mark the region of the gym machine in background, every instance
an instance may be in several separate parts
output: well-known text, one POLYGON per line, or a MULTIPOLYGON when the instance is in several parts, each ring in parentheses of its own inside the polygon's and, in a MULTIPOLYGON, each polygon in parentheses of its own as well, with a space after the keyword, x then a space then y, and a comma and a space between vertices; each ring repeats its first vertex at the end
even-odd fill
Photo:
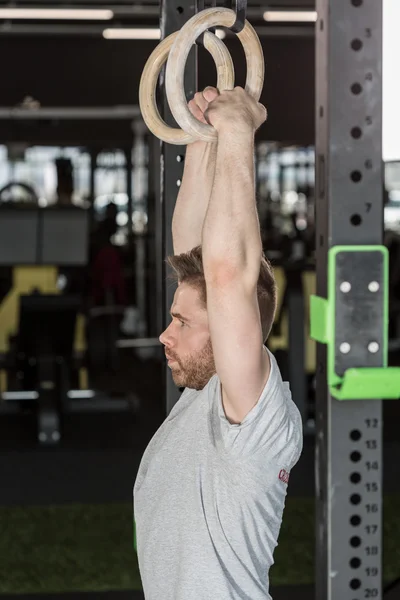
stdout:
POLYGON ((11 267, 13 272, 11 289, 0 304, 0 413, 18 412, 25 405, 34 409, 37 419, 37 436, 40 444, 51 445, 59 443, 62 436, 62 418, 64 414, 76 412, 123 412, 132 410, 137 399, 133 395, 126 398, 110 398, 88 389, 87 357, 88 351, 86 340, 87 326, 82 312, 83 302, 83 290, 79 293, 62 293, 59 269, 63 267, 76 272, 86 269, 88 259, 89 221, 89 211, 73 206, 56 206, 45 208, 34 206, 15 206, 11 205, 0 208, 0 266, 11 267))
POLYGON ((69 268, 81 269, 87 264, 88 240, 88 211, 73 207, 60 207, 42 210, 37 206, 17 207, 11 205, 2 207, 0 213, 0 265, 12 268, 13 273, 11 289, 0 305, 0 343, 2 383, 1 395, 3 402, 2 411, 11 409, 7 404, 13 401, 14 407, 23 401, 36 401, 38 438, 41 443, 52 444, 59 442, 61 435, 60 413, 63 397, 69 390, 68 381, 71 372, 74 348, 83 353, 84 349, 83 323, 79 314, 82 302, 78 294, 61 296, 58 278, 58 267, 68 265, 69 268))

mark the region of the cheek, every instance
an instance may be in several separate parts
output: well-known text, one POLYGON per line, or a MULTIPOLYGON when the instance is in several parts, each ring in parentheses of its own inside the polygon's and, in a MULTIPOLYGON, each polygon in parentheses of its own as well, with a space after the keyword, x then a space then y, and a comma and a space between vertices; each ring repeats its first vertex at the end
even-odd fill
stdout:
POLYGON ((210 336, 208 332, 200 331, 195 332, 191 332, 187 339, 189 348, 194 351, 199 351, 204 349, 210 340, 210 336))

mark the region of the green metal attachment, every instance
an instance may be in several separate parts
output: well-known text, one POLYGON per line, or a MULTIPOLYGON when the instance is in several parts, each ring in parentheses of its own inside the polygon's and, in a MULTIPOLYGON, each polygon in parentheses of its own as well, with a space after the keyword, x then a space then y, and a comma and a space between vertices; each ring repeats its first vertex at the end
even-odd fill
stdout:
POLYGON ((316 296, 311 296, 310 306, 311 338, 328 346, 327 377, 331 395, 339 400, 376 399, 400 399, 400 368, 387 367, 388 347, 388 250, 383 246, 337 246, 330 249, 328 255, 328 298, 326 299, 316 296), (338 253, 349 252, 361 252, 363 251, 378 251, 382 253, 384 268, 383 276, 384 282, 383 309, 384 313, 383 352, 383 365, 379 368, 349 368, 342 377, 335 372, 335 295, 337 282, 336 271, 336 258, 338 253))
POLYGON ((385 367, 381 368, 355 368, 347 370, 340 389, 335 387, 335 397, 340 400, 355 399, 398 399, 400 396, 400 368, 390 367, 385 367))

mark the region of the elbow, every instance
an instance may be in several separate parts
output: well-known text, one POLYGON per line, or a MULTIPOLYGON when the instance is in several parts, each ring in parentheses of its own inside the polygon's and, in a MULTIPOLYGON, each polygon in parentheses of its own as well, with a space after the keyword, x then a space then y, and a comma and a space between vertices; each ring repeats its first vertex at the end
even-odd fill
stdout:
POLYGON ((241 272, 240 266, 230 261, 222 259, 212 259, 208 261, 203 260, 204 274, 206 282, 214 286, 223 287, 237 280, 241 272))
POLYGON ((246 258, 235 260, 225 258, 221 258, 210 260, 203 260, 204 273, 206 284, 220 288, 230 287, 238 283, 245 284, 247 288, 253 289, 257 284, 260 272, 261 258, 261 252, 250 259, 246 258))

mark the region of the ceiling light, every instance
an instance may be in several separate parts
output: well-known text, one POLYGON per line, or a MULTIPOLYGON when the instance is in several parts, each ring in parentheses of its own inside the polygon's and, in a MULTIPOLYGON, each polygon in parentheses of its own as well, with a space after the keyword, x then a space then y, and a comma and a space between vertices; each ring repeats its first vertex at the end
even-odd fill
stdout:
POLYGON ((114 16, 113 11, 100 9, 42 9, 14 8, 0 8, 0 19, 43 20, 41 19, 60 20, 111 20, 114 16))
POLYGON ((317 11, 266 11, 263 15, 264 20, 270 22, 317 22, 317 11))
MULTIPOLYGON (((156 40, 160 40, 161 36, 161 32, 160 28, 108 28, 103 31, 103 37, 107 39, 119 39, 156 40)), ((216 29, 215 35, 221 39, 225 39, 227 33, 222 29, 216 29)))
POLYGON ((106 39, 125 39, 148 40, 159 40, 161 36, 161 32, 160 28, 110 28, 103 31, 103 37, 106 39))

